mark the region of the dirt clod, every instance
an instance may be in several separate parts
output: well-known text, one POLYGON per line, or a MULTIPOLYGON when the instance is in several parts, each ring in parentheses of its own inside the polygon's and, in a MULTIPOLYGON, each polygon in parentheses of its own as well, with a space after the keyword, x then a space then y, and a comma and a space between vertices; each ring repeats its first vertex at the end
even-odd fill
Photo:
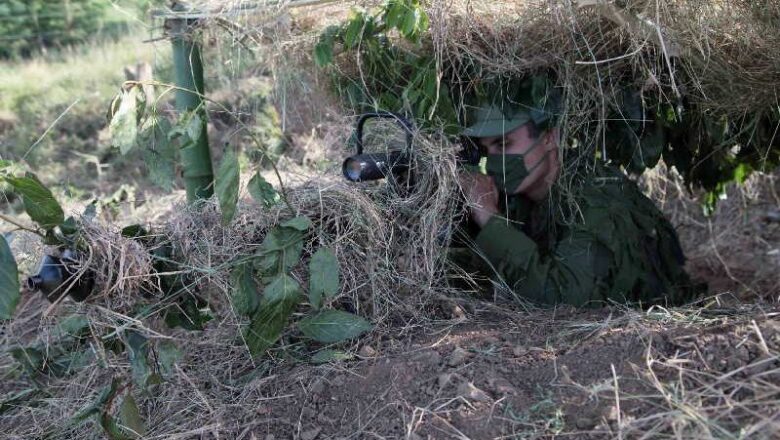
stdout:
POLYGON ((304 432, 300 435, 301 440, 312 440, 316 439, 319 435, 322 429, 318 427, 304 432))
POLYGON ((448 359, 447 365, 451 367, 456 367, 461 365, 470 357, 470 353, 466 350, 458 346, 451 354, 448 359))
POLYGON ((492 401, 491 397, 484 391, 478 388, 471 382, 464 381, 458 388, 458 395, 466 398, 470 400, 482 402, 488 402, 492 401))
POLYGON ((358 353, 359 356, 363 358, 372 358, 377 356, 377 352, 372 346, 367 344, 362 347, 358 353))

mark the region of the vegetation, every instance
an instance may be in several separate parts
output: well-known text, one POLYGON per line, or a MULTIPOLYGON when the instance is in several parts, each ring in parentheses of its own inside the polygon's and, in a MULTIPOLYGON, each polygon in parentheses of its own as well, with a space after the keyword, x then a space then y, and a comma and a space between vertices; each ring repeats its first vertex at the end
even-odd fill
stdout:
MULTIPOLYGON (((511 65, 524 44, 533 53, 539 51, 531 37, 512 45, 501 42, 512 32, 528 36, 540 31, 541 41, 550 41, 560 27, 548 15, 535 15, 530 12, 517 23, 497 22, 491 32, 476 18, 470 32, 482 32, 490 35, 467 35, 463 40, 442 34, 459 20, 432 24, 420 0, 389 0, 375 10, 354 9, 344 23, 324 30, 313 52, 318 66, 330 68, 337 90, 357 112, 378 108, 407 114, 426 127, 442 129, 456 135, 468 108, 504 100, 507 113, 519 107, 530 111, 537 124, 560 124, 571 148, 565 149, 570 162, 586 163, 595 160, 607 160, 637 175, 656 166, 661 158, 681 174, 690 188, 702 188, 709 192, 704 205, 710 211, 729 183, 743 183, 753 170, 768 171, 780 165, 780 138, 776 135, 780 120, 780 105, 756 98, 749 108, 749 114, 734 111, 731 102, 745 102, 744 89, 729 93, 716 83, 700 97, 701 87, 723 70, 701 71, 688 67, 707 63, 693 48, 677 55, 682 59, 671 66, 667 52, 637 53, 622 65, 612 64, 608 94, 600 83, 590 87, 602 98, 594 97, 573 83, 601 81, 591 68, 576 73, 566 65, 568 46, 540 48, 549 59, 550 50, 557 53, 552 62, 527 68, 511 65), (599 100, 598 111, 573 119, 566 117, 599 100), (648 68, 658 71, 652 79, 646 79, 648 68), (484 48, 484 41, 495 41, 494 47, 484 48), (690 96, 680 92, 689 84, 690 96)), ((743 18, 751 32, 760 32, 773 18, 750 16, 752 6, 741 5, 732 12, 743 18)), ((750 57, 725 51, 711 56, 718 62, 751 65, 750 57)), ((755 59, 767 58, 762 49, 747 48, 755 59)), ((678 13, 682 15, 709 11, 691 11, 681 4, 678 13)), ((683 40, 678 43, 696 45, 696 41, 683 40)), ((758 75, 772 76, 769 69, 758 75)), ((581 20, 593 19, 583 13, 581 20)), ((749 91, 754 95, 762 93, 755 89, 749 91)), ((670 18, 669 26, 679 25, 670 18)), ((594 27, 593 33, 606 32, 594 27)), ((575 173, 586 171, 582 166, 575 173)))
MULTIPOLYGON (((499 285, 488 300, 477 296, 476 280, 452 267, 447 254, 454 219, 465 213, 452 138, 458 134, 463 108, 503 96, 530 110, 540 124, 554 122, 565 128, 568 157, 585 171, 593 160, 610 160, 637 174, 664 162, 678 170, 689 187, 709 190, 710 203, 729 181, 746 182, 750 173, 776 165, 777 147, 769 133, 780 117, 776 105, 755 100, 749 117, 702 98, 693 88, 677 98, 662 55, 651 50, 649 39, 637 48, 624 46, 633 39, 596 14, 563 16, 582 29, 551 28, 548 14, 511 15, 511 23, 467 10, 471 28, 458 21, 458 2, 388 0, 376 9, 354 9, 342 21, 327 12, 313 12, 336 25, 299 39, 295 33, 308 28, 303 17, 273 36, 291 39, 244 57, 252 27, 224 26, 241 36, 223 47, 203 28, 194 29, 204 48, 208 88, 196 90, 200 105, 175 112, 168 99, 178 91, 166 62, 158 63, 154 80, 124 80, 121 67, 153 59, 133 38, 53 52, 71 43, 47 43, 46 61, 5 61, 0 78, 0 118, 13 119, 14 128, 1 131, 0 190, 25 215, 0 214, 13 231, 0 238, 0 425, 13 435, 28 438, 242 437, 291 434, 304 439, 347 436, 488 438, 599 435, 611 437, 742 438, 776 432, 779 330, 776 325, 777 304, 744 305, 721 295, 681 309, 630 310, 616 305, 600 311, 544 310, 509 300, 499 285), (392 110, 410 115, 424 132, 415 137, 415 165, 422 173, 403 197, 380 184, 352 185, 319 175, 303 183, 291 183, 302 171, 292 157, 312 147, 308 141, 295 144, 281 162, 272 147, 284 138, 266 88, 241 89, 229 69, 249 76, 276 76, 284 67, 274 50, 318 65, 349 111, 392 110), (108 186, 70 171, 94 159, 96 169, 110 162, 109 179, 127 183, 143 161, 151 181, 171 194, 187 165, 181 151, 207 137, 216 141, 212 197, 179 204, 147 198, 148 220, 138 223, 97 214, 108 204, 95 190, 84 209, 68 206, 71 178, 83 188, 108 186), (32 242, 45 245, 64 283, 33 296, 21 280, 19 249, 32 242), (595 35, 610 44, 595 48, 599 63, 634 52, 642 59, 609 61, 608 92, 594 93, 593 64, 575 64, 569 35, 580 43, 595 35), (530 41, 555 55, 530 67, 498 42, 509 41, 519 25, 527 26, 530 41), (639 73, 655 72, 659 84, 646 88, 639 73), (487 36, 482 40, 446 34, 445 30, 487 36), (215 82, 242 96, 221 96, 215 82)), ((344 110, 312 96, 296 102, 280 92, 276 104, 311 110, 320 116, 298 130, 328 137, 330 153, 343 154, 344 110)), ((674 196, 681 216, 712 235, 712 222, 696 216, 682 191, 674 196)), ((761 233, 761 258, 774 258, 771 232, 761 233)), ((688 241, 708 249, 710 260, 724 261, 715 245, 690 236, 688 241)), ((681 67, 670 75, 690 85, 694 73, 681 67)), ((733 216, 758 228, 772 223, 760 217, 733 216)), ((314 77, 300 89, 308 93, 320 85, 314 77)), ((664 182, 664 198, 679 181, 664 182)), ((165 43, 157 58, 172 58, 165 43)))
POLYGON ((118 11, 110 0, 9 0, 0 5, 0 39, 3 43, 0 47, 0 58, 26 58, 40 52, 45 52, 52 49, 59 49, 116 36, 127 31, 127 15, 131 16, 145 11, 151 3, 147 0, 135 0, 123 3, 122 7, 128 10, 118 11))

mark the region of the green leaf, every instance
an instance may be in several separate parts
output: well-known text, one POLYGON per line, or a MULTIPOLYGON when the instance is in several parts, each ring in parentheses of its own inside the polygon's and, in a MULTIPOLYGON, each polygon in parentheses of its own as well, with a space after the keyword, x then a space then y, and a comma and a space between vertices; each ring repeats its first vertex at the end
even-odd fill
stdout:
POLYGON ((310 227, 312 223, 308 217, 304 216, 299 216, 284 222, 279 225, 286 228, 291 228, 303 232, 307 231, 310 227))
POLYGON ((356 12, 348 23, 344 35, 344 44, 345 48, 350 49, 356 46, 360 41, 363 29, 366 23, 366 18, 364 14, 360 12, 356 12))
POLYGON ((406 11, 401 21, 399 29, 405 38, 410 39, 414 38, 416 29, 417 23, 419 19, 419 10, 416 8, 411 8, 406 11))
POLYGON ((166 310, 164 320, 167 326, 171 328, 181 327, 187 330, 203 330, 206 323, 212 319, 211 315, 203 311, 207 307, 206 303, 192 296, 186 296, 179 301, 176 305, 171 307, 166 310))
POLYGON ((131 436, 123 429, 119 425, 110 414, 104 412, 101 415, 100 420, 100 424, 107 436, 111 440, 132 440, 138 437, 131 436))
POLYGON ((333 40, 329 40, 325 39, 318 42, 314 50, 314 58, 315 62, 318 67, 323 67, 328 65, 332 63, 334 58, 333 49, 333 40))
POLYGON ((269 207, 278 203, 281 199, 280 194, 274 189, 272 185, 265 180, 262 175, 258 172, 251 179, 248 184, 248 189, 252 197, 258 202, 262 203, 264 207, 269 207))
POLYGON ((238 200, 240 177, 240 171, 238 159, 235 153, 232 149, 228 148, 221 162, 216 174, 215 191, 219 201, 222 214, 222 219, 224 224, 228 224, 234 217, 238 200))
POLYGON ((16 347, 9 350, 12 356, 22 367, 25 372, 30 376, 34 376, 43 371, 46 365, 46 357, 42 351, 34 347, 16 347))
POLYGON ((203 131, 203 121, 197 109, 189 114, 186 123, 186 128, 185 128, 187 135, 192 142, 197 142, 200 138, 203 131))
POLYGON ((137 404, 131 394, 127 394, 119 409, 119 422, 123 428, 128 431, 131 438, 139 438, 144 436, 146 432, 146 429, 137 404))
POLYGON ((113 147, 118 147, 123 155, 131 151, 136 144, 138 133, 137 95, 139 92, 139 87, 133 87, 128 90, 122 92, 119 105, 112 117, 109 126, 109 131, 113 147))
POLYGON ((13 163, 13 162, 6 160, 0 160, 0 170, 10 167, 13 163))
POLYGON ((325 349, 317 352, 311 358, 311 362, 317 364, 328 363, 328 362, 349 360, 354 357, 352 354, 341 351, 329 349, 325 349))
POLYGON ((132 372, 133 380, 139 388, 144 389, 151 383, 149 381, 153 373, 148 361, 149 345, 149 340, 138 332, 131 330, 126 333, 126 338, 128 349, 128 354, 132 372))
POLYGON ((25 210, 32 220, 39 224, 43 229, 49 229, 60 224, 64 221, 64 213, 61 207, 54 197, 51 191, 42 184, 34 174, 26 172, 25 177, 6 177, 5 179, 16 191, 22 195, 25 210))
POLYGON ((71 421, 75 423, 85 420, 89 417, 100 413, 104 405, 116 395, 120 384, 118 379, 113 378, 111 384, 103 388, 100 393, 94 401, 74 415, 71 421))
POLYGON ((37 396, 41 391, 35 388, 30 388, 8 395, 4 396, 3 400, 0 400, 0 415, 16 407, 21 406, 22 402, 37 396))
POLYGON ((158 342, 157 347, 157 357, 162 373, 169 376, 173 371, 174 366, 183 356, 182 352, 172 340, 163 340, 158 342))
POLYGON ((262 244, 258 261, 258 269, 263 276, 275 276, 286 272, 299 262, 303 246, 304 233, 294 227, 284 227, 280 225, 269 230, 262 244))
POLYGON ((340 291, 339 274, 339 263, 333 252, 326 248, 320 248, 311 258, 309 266, 310 277, 309 294, 309 300, 313 307, 318 308, 321 306, 323 296, 329 298, 334 296, 340 291))
POLYGON ((8 320, 12 317, 20 298, 20 289, 17 264, 9 246, 4 236, 0 235, 0 320, 8 320))
POLYGON ((61 321, 58 326, 62 334, 77 338, 81 338, 85 336, 89 333, 90 323, 86 316, 78 314, 74 314, 68 316, 61 321))
POLYGON ((266 287, 259 307, 253 316, 245 335, 245 339, 250 352, 254 356, 259 356, 274 344, 280 338, 290 316, 301 298, 301 291, 297 282, 289 276, 282 274, 276 278, 266 287))
POLYGON ((121 230, 121 236, 129 238, 140 238, 145 237, 149 235, 149 233, 142 225, 138 224, 132 224, 134 225, 129 225, 125 227, 121 230))
POLYGON ((323 67, 333 62, 334 56, 333 48, 336 36, 340 31, 342 27, 335 25, 331 25, 325 29, 325 30, 320 36, 314 50, 314 58, 315 64, 319 67, 323 67))
POLYGON ((64 222, 59 225, 59 229, 64 236, 71 236, 75 235, 78 231, 78 225, 74 217, 70 216, 64 222))
POLYGON ((336 310, 324 310, 313 316, 301 320, 298 324, 299 329, 308 337, 322 343, 333 343, 357 337, 366 332, 371 330, 372 326, 368 321, 363 318, 353 314, 336 310))
POLYGON ((251 266, 247 264, 242 264, 234 269, 231 275, 233 287, 232 303, 237 313, 248 316, 252 314, 257 308, 260 302, 260 297, 253 275, 251 266))
POLYGON ((405 10, 406 6, 403 1, 395 0, 389 0, 385 7, 385 11, 384 20, 383 20, 388 28, 396 28, 399 24, 405 10))
POLYGON ((750 165, 745 163, 741 163, 735 167, 733 175, 734 181, 740 184, 744 184, 744 183, 751 173, 752 169, 750 165))

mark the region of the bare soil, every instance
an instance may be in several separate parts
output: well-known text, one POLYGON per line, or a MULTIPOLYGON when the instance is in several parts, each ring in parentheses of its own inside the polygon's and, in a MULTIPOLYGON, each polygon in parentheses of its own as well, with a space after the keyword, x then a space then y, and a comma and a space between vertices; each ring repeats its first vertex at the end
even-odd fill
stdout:
MULTIPOLYGON (((685 363, 687 369, 701 369, 718 376, 743 368, 735 374, 744 379, 763 373, 767 381, 780 379, 780 325, 776 308, 732 316, 725 310, 701 311, 709 322, 703 326, 692 326, 686 321, 651 324, 652 319, 675 319, 661 311, 650 315, 614 310, 580 311, 564 310, 537 312, 526 317, 482 316, 473 321, 429 328, 403 340, 386 338, 368 343, 358 351, 363 355, 359 361, 316 367, 301 365, 258 384, 257 417, 245 428, 246 438, 399 438, 414 439, 465 438, 478 439, 548 437, 559 435, 574 438, 614 438, 620 430, 632 431, 639 427, 635 420, 657 416, 662 426, 675 420, 674 408, 663 409, 663 398, 648 377, 651 372, 661 384, 678 381, 679 371, 662 366, 671 357, 685 363), (762 352, 758 330, 774 359, 762 352)), ((764 414, 768 423, 777 429, 780 418, 775 408, 764 414)), ((737 434, 745 425, 728 425, 724 419, 723 430, 737 434)), ((754 438, 769 438, 771 430, 754 438)))

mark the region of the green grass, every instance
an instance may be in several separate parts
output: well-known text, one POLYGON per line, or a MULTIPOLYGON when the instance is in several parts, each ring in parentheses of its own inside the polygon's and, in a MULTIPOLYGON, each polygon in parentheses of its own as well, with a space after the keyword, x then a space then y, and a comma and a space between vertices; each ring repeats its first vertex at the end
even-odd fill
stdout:
POLYGON ((126 37, 21 61, 0 62, 0 158, 27 162, 46 181, 66 184, 75 179, 78 183, 96 181, 97 171, 94 164, 90 164, 83 154, 94 156, 101 161, 111 160, 114 154, 103 131, 107 124, 105 116, 108 105, 125 79, 124 66, 134 66, 141 61, 153 64, 156 78, 165 81, 169 76, 170 51, 168 45, 163 42, 154 45, 140 42, 147 34, 142 29, 126 37))

